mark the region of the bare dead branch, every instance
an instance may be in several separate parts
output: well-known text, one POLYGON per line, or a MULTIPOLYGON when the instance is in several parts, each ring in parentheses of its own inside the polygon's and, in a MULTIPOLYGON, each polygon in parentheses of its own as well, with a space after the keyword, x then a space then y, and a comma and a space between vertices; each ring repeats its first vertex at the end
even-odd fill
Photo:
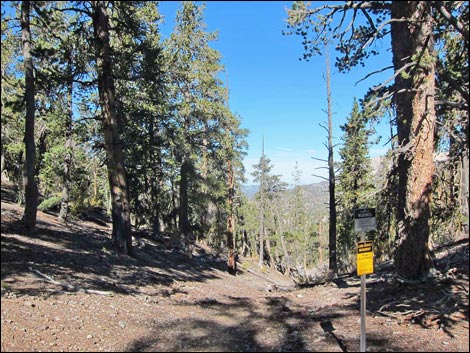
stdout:
POLYGON ((311 174, 312 176, 320 178, 324 180, 328 181, 329 179, 323 176, 318 175, 314 174, 311 174))
POLYGON ((375 74, 385 71, 389 69, 393 69, 393 64, 392 66, 388 66, 379 70, 374 71, 368 74, 361 79, 356 82, 355 85, 363 81, 369 77, 375 74))
POLYGON ((85 289, 80 287, 77 287, 65 282, 56 281, 51 277, 39 271, 34 269, 31 267, 28 268, 34 273, 41 279, 48 283, 60 286, 64 289, 72 291, 80 291, 91 294, 107 295, 111 295, 113 293, 102 291, 89 289, 85 289))
POLYGON ((444 2, 440 1, 433 1, 432 3, 435 9, 447 20, 454 26, 459 33, 461 33, 464 38, 468 43, 469 40, 469 36, 468 25, 467 27, 450 13, 448 9, 445 7, 444 2))
POLYGON ((327 163, 328 161, 324 159, 317 158, 313 157, 311 157, 312 159, 320 161, 327 163))
POLYGON ((414 61, 413 61, 406 64, 399 69, 395 71, 393 75, 378 86, 374 86, 372 89, 372 90, 377 91, 382 88, 389 82, 394 79, 405 70, 410 67, 414 65, 418 62, 414 61))

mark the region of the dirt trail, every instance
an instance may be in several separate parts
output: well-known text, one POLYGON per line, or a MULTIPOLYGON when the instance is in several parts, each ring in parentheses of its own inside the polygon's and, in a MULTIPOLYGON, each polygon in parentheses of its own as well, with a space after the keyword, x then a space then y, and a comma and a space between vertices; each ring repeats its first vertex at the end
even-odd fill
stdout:
MULTIPOLYGON (((136 257, 118 256, 109 250, 110 227, 78 220, 64 227, 55 216, 39 212, 38 235, 34 238, 22 236, 21 216, 23 211, 9 199, 2 186, 1 261, 1 351, 324 351, 359 351, 360 320, 359 313, 359 281, 356 276, 346 277, 333 283, 307 288, 295 288, 290 280, 273 271, 260 272, 250 259, 242 259, 236 277, 226 273, 224 259, 207 247, 198 246, 191 260, 167 244, 143 238, 136 240, 136 257)), ((440 264, 447 267, 447 277, 438 282, 392 289, 389 284, 390 274, 384 270, 368 277, 367 351, 469 351, 468 270, 468 239, 441 252, 440 264)))

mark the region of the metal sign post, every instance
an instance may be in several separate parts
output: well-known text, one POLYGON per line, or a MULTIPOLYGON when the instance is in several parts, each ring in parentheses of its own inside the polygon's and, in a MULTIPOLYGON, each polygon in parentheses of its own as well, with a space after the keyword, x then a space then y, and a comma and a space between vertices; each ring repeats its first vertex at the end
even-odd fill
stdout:
MULTIPOLYGON (((360 307, 361 323, 360 346, 360 352, 366 352, 366 275, 362 273, 361 278, 361 282, 360 297, 361 303, 360 307)), ((365 233, 361 231, 361 242, 365 242, 365 233)))
POLYGON ((358 244, 357 249, 357 274, 361 276, 361 288, 360 297, 361 303, 360 307, 361 323, 360 346, 360 352, 366 352, 366 274, 373 273, 373 262, 372 241, 365 241, 365 232, 377 229, 376 228, 375 209, 371 208, 360 209, 354 210, 355 226, 355 231, 361 233, 361 240, 358 244))

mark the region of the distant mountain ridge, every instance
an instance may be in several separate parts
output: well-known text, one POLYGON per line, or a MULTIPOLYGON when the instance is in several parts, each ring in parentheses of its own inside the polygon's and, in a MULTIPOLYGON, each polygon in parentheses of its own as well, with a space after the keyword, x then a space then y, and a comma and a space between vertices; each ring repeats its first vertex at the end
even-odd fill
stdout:
MULTIPOLYGON (((328 181, 321 181, 323 182, 314 183, 306 185, 299 186, 303 189, 305 197, 316 198, 320 198, 324 199, 325 194, 328 198, 328 181)), ((241 190, 250 200, 254 198, 255 194, 259 191, 260 185, 242 185, 241 190)), ((286 190, 287 194, 294 189, 291 187, 286 190)))
MULTIPOLYGON (((312 196, 323 193, 324 192, 328 192, 328 181, 323 181, 319 182, 305 185, 300 185, 308 195, 309 194, 312 196)), ((387 157, 383 156, 370 157, 370 163, 372 170, 374 177, 379 171, 382 167, 383 161, 387 157)), ((241 185, 241 191, 251 200, 259 190, 259 185, 241 185)), ((287 189, 290 190, 294 188, 291 186, 287 189)))
MULTIPOLYGON (((301 187, 307 213, 311 215, 326 214, 328 207, 329 196, 328 187, 328 181, 321 181, 323 182, 314 183, 307 185, 301 185, 301 187)), ((249 200, 253 200, 260 187, 259 185, 241 185, 241 190, 249 200)), ((281 194, 281 199, 286 200, 291 199, 294 194, 294 188, 290 188, 281 194)))
POLYGON ((241 188, 242 193, 249 199, 252 200, 257 192, 258 192, 260 186, 258 185, 242 185, 241 188))

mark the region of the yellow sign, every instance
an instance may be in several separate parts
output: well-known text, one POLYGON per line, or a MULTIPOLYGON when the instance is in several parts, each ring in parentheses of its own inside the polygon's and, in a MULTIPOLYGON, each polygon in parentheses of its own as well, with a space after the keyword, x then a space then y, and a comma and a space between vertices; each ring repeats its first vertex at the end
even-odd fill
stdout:
POLYGON ((357 249, 357 275, 362 275, 369 274, 373 273, 373 252, 372 241, 365 241, 363 242, 358 242, 357 249))

